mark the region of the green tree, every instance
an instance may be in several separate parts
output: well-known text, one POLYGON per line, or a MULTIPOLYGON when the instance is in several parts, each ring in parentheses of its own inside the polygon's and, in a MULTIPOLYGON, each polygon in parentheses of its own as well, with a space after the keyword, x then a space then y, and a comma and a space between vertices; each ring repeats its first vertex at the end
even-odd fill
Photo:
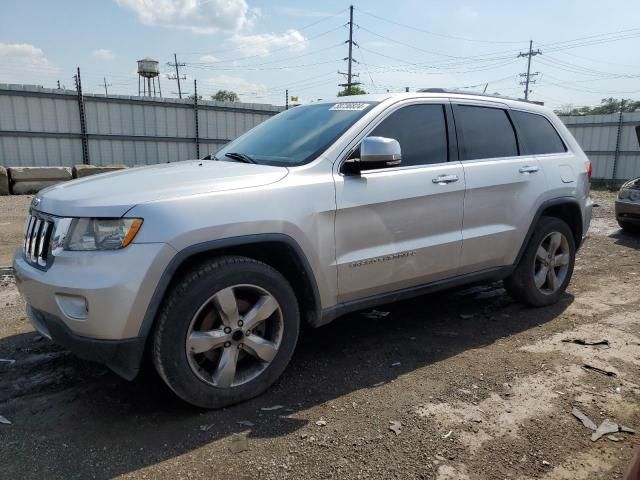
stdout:
POLYGON ((600 105, 596 106, 583 106, 575 108, 572 106, 563 106, 557 113, 564 115, 583 115, 606 114, 621 112, 632 112, 640 110, 640 101, 629 99, 616 99, 612 97, 601 99, 600 105))
POLYGON ((223 102, 239 102, 240 100, 239 96, 234 92, 230 90, 218 90, 215 95, 210 96, 212 100, 223 102))
POLYGON ((339 97, 354 95, 362 95, 367 93, 365 90, 360 87, 356 85, 357 86, 352 86, 350 90, 347 86, 336 95, 339 97))

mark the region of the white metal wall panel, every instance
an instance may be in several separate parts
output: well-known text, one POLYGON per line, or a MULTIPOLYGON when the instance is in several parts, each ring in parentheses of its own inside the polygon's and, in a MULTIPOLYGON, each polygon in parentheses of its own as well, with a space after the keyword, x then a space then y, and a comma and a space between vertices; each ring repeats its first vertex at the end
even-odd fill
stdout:
POLYGON ((620 124, 620 114, 577 116, 560 116, 562 120, 588 155, 594 166, 594 178, 608 180, 614 179, 614 161, 616 154, 616 143, 618 143, 618 157, 615 170, 615 180, 624 180, 640 176, 640 146, 636 132, 635 127, 640 125, 640 111, 622 114, 622 124, 620 124), (618 129, 621 133, 618 139, 618 129))
MULTIPOLYGON (((90 163, 98 165, 117 164, 135 165, 183 160, 196 157, 194 104, 189 100, 93 95, 84 96, 90 163)), ((71 166, 82 163, 82 142, 77 98, 75 91, 46 89, 40 87, 2 84, 0 88, 0 165, 11 166, 59 165, 71 166)), ((198 111, 200 147, 201 154, 214 153, 225 143, 279 112, 283 108, 269 105, 202 101, 198 111)))

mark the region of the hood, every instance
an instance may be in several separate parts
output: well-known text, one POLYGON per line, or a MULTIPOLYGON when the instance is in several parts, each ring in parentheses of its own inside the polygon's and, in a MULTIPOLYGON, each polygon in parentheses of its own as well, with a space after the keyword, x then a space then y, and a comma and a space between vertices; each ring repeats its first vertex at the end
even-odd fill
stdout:
POLYGON ((88 216, 99 217, 120 217, 137 204, 180 197, 262 186, 279 181, 288 174, 288 168, 222 161, 193 160, 135 168, 97 175, 58 184, 41 191, 34 199, 32 204, 40 211, 54 215, 76 217, 88 216))

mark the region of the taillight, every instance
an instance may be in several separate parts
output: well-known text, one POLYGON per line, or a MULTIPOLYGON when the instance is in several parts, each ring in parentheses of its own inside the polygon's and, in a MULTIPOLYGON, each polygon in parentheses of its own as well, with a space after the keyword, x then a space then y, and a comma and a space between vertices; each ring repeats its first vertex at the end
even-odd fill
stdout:
POLYGON ((591 160, 587 160, 585 163, 586 171, 587 171, 588 181, 590 182, 592 181, 592 177, 593 167, 591 162, 589 161, 591 160))

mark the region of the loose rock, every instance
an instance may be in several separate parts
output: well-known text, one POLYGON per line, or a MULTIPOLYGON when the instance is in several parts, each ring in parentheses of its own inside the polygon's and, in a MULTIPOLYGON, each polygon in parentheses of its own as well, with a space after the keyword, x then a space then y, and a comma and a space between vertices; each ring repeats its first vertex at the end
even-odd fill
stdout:
POLYGON ((264 411, 273 411, 278 410, 284 408, 284 406, 282 405, 273 405, 275 406, 267 407, 262 407, 261 410, 264 411))
POLYGON ((401 423, 398 421, 391 421, 389 422, 390 424, 389 429, 395 433, 396 435, 400 435, 401 431, 401 423))
POLYGON ((249 446, 248 445, 248 438, 244 435, 232 435, 231 442, 229 448, 232 453, 236 454, 248 450, 249 446))

